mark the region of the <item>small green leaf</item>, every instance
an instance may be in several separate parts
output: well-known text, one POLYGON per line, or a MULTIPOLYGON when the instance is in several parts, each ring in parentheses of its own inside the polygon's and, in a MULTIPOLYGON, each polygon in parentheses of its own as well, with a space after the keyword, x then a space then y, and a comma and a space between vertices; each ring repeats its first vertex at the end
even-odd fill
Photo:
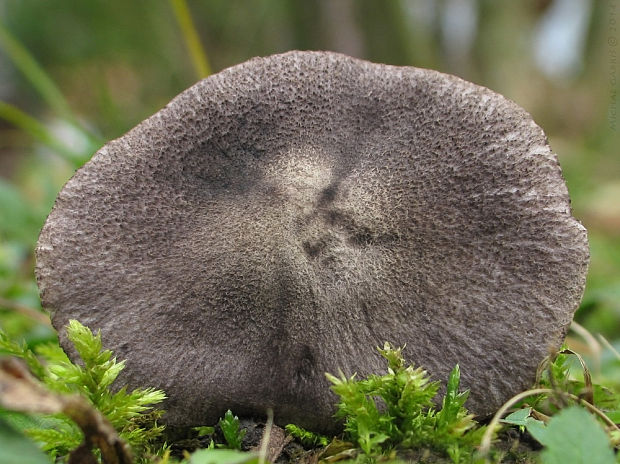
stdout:
MULTIPOLYGON (((136 454, 153 452, 152 446, 158 446, 156 440, 162 433, 164 427, 156 423, 163 414, 162 410, 153 409, 153 406, 166 398, 163 391, 150 388, 138 389, 128 392, 126 387, 112 389, 112 384, 124 367, 124 361, 117 362, 111 351, 103 349, 100 334, 93 334, 90 329, 74 320, 66 327, 68 337, 75 347, 84 363, 72 363, 58 345, 42 345, 37 347, 37 354, 47 362, 41 364, 32 351, 7 339, 0 330, 0 349, 23 357, 51 391, 83 395, 104 415, 118 432, 121 439, 125 440, 133 449, 136 454)), ((36 423, 24 428, 24 432, 40 444, 51 456, 63 459, 83 441, 82 433, 75 423, 62 414, 43 417, 52 424, 36 423)))
POLYGON ((520 409, 510 414, 500 421, 507 424, 522 426, 526 426, 532 410, 532 408, 526 408, 520 409))
POLYGON ((43 376, 45 370, 43 366, 32 351, 28 348, 24 342, 18 343, 12 340, 0 329, 0 354, 6 354, 19 357, 25 361, 32 372, 38 377, 43 376))
POLYGON ((615 464, 616 461, 607 435, 593 416, 580 407, 570 407, 561 411, 550 420, 541 441, 545 448, 542 452, 541 456, 543 464, 615 464))
POLYGON ((69 324, 66 329, 68 338, 72 342, 81 358, 83 359, 86 364, 92 364, 99 357, 102 350, 101 334, 94 335, 91 330, 80 323, 76 320, 70 320, 69 324))
POLYGON ((190 464, 258 464, 259 460, 258 456, 253 453, 243 452, 235 450, 221 449, 202 449, 192 454, 190 460, 190 464))
POLYGON ((619 424, 620 424, 620 410, 613 410, 615 411, 610 411, 606 412, 606 414, 614 423, 619 424))
POLYGON ((542 422, 531 417, 527 420, 526 427, 529 434, 535 439, 542 444, 545 441, 548 430, 546 425, 542 422))
POLYGON ((532 408, 528 407, 516 411, 505 417, 501 422, 512 425, 518 425, 523 431, 524 427, 533 438, 542 443, 545 438, 545 434, 547 433, 546 425, 541 421, 530 416, 532 408))
POLYGON ((457 365, 453 370, 449 379, 442 410, 436 413, 434 400, 439 388, 439 382, 431 381, 427 372, 406 363, 402 353, 403 348, 394 348, 389 343, 385 343, 383 349, 377 349, 387 362, 387 373, 383 375, 372 375, 365 379, 347 378, 341 371, 339 377, 325 374, 332 384, 331 389, 339 398, 336 417, 344 419, 344 439, 357 445, 365 455, 359 459, 371 459, 389 456, 397 449, 413 449, 424 447, 443 452, 454 459, 462 461, 471 457, 485 429, 477 424, 464 407, 469 391, 459 393, 460 371, 457 365))
POLYGON ((303 445, 308 447, 321 446, 326 447, 331 441, 325 436, 320 435, 309 431, 303 428, 293 424, 289 424, 285 426, 285 430, 292 436, 301 442, 303 445))
POLYGON ((219 424, 229 449, 239 450, 241 449, 242 441, 246 433, 246 430, 240 430, 240 423, 238 417, 234 415, 229 409, 225 414, 224 418, 220 419, 219 424))
POLYGON ((33 441, 28 438, 14 429, 4 420, 0 419, 0 463, 7 463, 34 464, 49 464, 51 461, 36 445, 33 441))
POLYGON ((457 419, 459 413, 468 397, 469 393, 468 390, 459 394, 460 378, 460 369, 458 363, 453 369, 450 374, 445 395, 443 401, 443 405, 441 410, 438 414, 438 427, 443 427, 455 422, 457 419))
POLYGON ((214 427, 210 426, 199 426, 197 427, 193 427, 192 430, 196 431, 198 435, 199 438, 213 434, 215 430, 214 427))

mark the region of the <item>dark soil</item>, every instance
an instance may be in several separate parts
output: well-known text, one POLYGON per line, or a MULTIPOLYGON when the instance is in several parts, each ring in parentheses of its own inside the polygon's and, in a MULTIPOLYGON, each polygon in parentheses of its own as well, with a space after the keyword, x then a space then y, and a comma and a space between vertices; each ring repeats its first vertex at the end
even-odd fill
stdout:
MULTIPOLYGON (((542 447, 526 432, 521 432, 515 428, 507 428, 500 433, 493 447, 493 462, 512 464, 533 464, 537 462, 537 455, 542 447)), ((296 463, 301 464, 315 464, 320 463, 325 447, 309 448, 305 447, 294 439, 278 426, 274 426, 271 431, 268 457, 276 464, 296 463)), ((191 436, 173 441, 171 447, 173 456, 181 457, 184 451, 192 452, 197 449, 208 447, 212 440, 216 443, 226 443, 221 431, 217 425, 213 434, 199 437, 195 431, 191 431, 191 436)), ((428 449, 398 451, 395 456, 396 461, 429 464, 452 464, 451 459, 444 454, 428 449)), ((241 428, 245 433, 242 444, 242 451, 258 451, 265 429, 265 422, 251 419, 241 419, 241 428)))

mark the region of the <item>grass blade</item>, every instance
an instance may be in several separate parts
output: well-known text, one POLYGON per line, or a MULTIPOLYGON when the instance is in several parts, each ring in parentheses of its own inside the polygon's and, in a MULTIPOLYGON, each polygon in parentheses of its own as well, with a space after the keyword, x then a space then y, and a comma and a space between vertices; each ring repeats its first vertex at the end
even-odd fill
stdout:
POLYGON ((53 150, 65 160, 77 167, 81 165, 85 160, 83 156, 74 152, 66 147, 47 127, 34 118, 25 113, 16 107, 3 101, 0 101, 0 119, 3 119, 21 129, 45 145, 53 150))
POLYGON ((57 114, 68 121, 74 126, 86 135, 93 146, 101 146, 101 141, 98 137, 86 129, 78 122, 67 101, 62 93, 51 78, 30 53, 9 31, 0 20, 0 50, 4 51, 16 68, 20 70, 42 98, 57 114))
POLYGON ((189 52, 198 78, 201 79, 211 74, 211 71, 207 55, 203 47, 193 22, 191 16, 186 0, 169 0, 177 21, 183 34, 184 39, 189 52))
POLYGON ((15 65, 31 83, 41 96, 54 111, 68 119, 72 118, 73 116, 69 106, 63 95, 52 80, 23 45, 14 37, 10 33, 0 21, 0 46, 15 65))

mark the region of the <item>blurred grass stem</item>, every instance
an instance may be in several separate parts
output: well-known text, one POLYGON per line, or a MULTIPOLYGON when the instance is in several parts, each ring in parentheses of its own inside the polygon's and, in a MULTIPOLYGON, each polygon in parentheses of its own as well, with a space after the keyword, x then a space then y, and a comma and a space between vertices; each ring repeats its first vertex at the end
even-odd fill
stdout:
POLYGON ((16 68, 19 69, 26 78, 32 85, 47 104, 60 116, 65 119, 84 134, 91 142, 94 146, 98 146, 102 143, 98 138, 87 130, 78 122, 67 101, 62 93, 50 77, 29 52, 9 31, 0 21, 0 50, 3 50, 10 59, 16 68))
POLYGON ((68 119, 72 118, 72 113, 68 104, 63 95, 46 73, 39 65, 23 45, 14 37, 10 33, 2 23, 0 23, 0 46, 6 53, 13 63, 23 74, 35 88, 41 96, 50 106, 55 111, 60 115, 68 119))
POLYGON ((47 127, 34 118, 25 113, 16 107, 6 102, 0 101, 0 119, 3 119, 21 129, 54 151, 66 161, 75 166, 79 166, 83 161, 83 157, 67 148, 47 127))
POLYGON ((603 335, 599 334, 598 333, 598 337, 602 344, 613 353, 615 357, 619 360, 620 360, 620 353, 603 335))
POLYGON ((49 316, 42 312, 36 309, 4 298, 0 298, 0 308, 4 308, 21 314, 27 317, 32 320, 44 325, 51 327, 51 324, 49 316))
POLYGON ((181 30, 187 47, 189 51, 196 74, 199 79, 204 78, 211 74, 211 71, 207 55, 201 42, 192 19, 186 0, 169 0, 177 21, 181 30))

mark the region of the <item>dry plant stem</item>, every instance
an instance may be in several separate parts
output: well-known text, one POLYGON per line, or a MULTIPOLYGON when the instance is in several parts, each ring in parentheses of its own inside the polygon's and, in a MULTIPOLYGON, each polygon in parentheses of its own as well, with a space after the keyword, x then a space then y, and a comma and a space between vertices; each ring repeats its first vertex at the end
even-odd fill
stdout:
POLYGON ((616 358, 620 359, 620 352, 614 347, 611 344, 603 335, 599 334, 598 333, 598 337, 602 344, 614 354, 616 358))
POLYGON ((127 444, 123 442, 110 422, 83 397, 78 395, 63 395, 50 392, 36 379, 31 375, 26 366, 15 358, 3 357, 0 361, 0 405, 6 409, 25 413, 46 414, 64 414, 74 421, 82 431, 84 435, 84 441, 79 447, 72 451, 69 457, 69 464, 97 463, 92 451, 93 447, 99 448, 104 464, 129 464, 133 462, 131 451, 127 444))
POLYGON ((601 353, 601 348, 600 344, 592 334, 592 333, 580 324, 574 321, 572 321, 570 328, 577 334, 584 339, 590 348, 593 355, 597 355, 601 353))
POLYGON ((594 396, 591 376, 588 368, 582 356, 578 353, 574 351, 569 349, 565 349, 560 352, 562 354, 571 354, 577 357, 581 365, 583 372, 584 377, 585 391, 584 396, 586 401, 591 404, 594 404, 594 396))
POLYGON ((260 450, 259 455, 259 464, 266 464, 266 459, 271 432, 273 425, 273 418, 274 414, 272 409, 269 409, 267 412, 268 417, 267 420, 264 433, 261 442, 260 450))
POLYGON ((0 298, 0 307, 17 312, 37 322, 51 327, 51 323, 49 317, 44 313, 34 308, 2 298, 0 298))
POLYGON ((595 372, 600 373, 601 345, 592 334, 591 332, 577 322, 572 321, 571 326, 571 330, 581 337, 585 342, 590 350, 594 361, 594 368, 595 372))
POLYGON ((531 415, 534 419, 539 420, 545 423, 549 423, 547 422, 552 418, 540 412, 533 409, 531 411, 531 415))
POLYGON ((74 397, 67 397, 64 403, 62 412, 72 419, 80 428, 84 432, 85 441, 76 451, 81 454, 75 454, 75 461, 70 460, 70 464, 75 462, 76 464, 82 462, 84 453, 92 456, 91 448, 95 447, 101 450, 102 459, 105 464, 131 464, 133 461, 130 449, 120 438, 114 428, 109 422, 100 412, 93 408, 81 397, 76 396, 74 397))
POLYGON ((528 397, 541 394, 555 394, 567 397, 573 400, 601 418, 610 428, 620 432, 620 428, 603 412, 583 399, 569 393, 557 391, 552 389, 544 388, 539 388, 525 391, 515 396, 506 402, 496 413, 490 422, 486 431, 482 438, 479 450, 482 456, 487 457, 490 450, 493 431, 498 426, 499 422, 506 412, 515 404, 528 397))

